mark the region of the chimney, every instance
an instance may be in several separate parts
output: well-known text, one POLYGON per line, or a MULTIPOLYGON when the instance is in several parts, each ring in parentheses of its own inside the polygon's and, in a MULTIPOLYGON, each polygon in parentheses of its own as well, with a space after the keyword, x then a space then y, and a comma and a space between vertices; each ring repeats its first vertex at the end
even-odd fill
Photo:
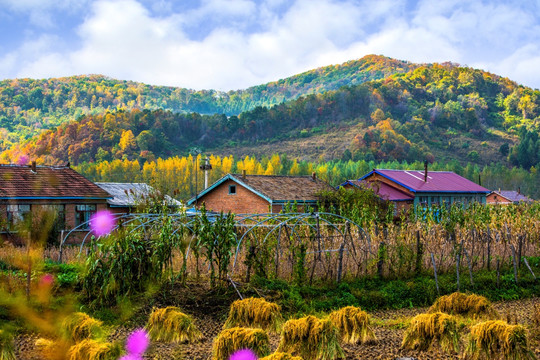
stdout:
POLYGON ((31 164, 31 171, 34 173, 38 172, 37 171, 36 161, 32 161, 31 164))
POLYGON ((424 182, 427 182, 428 174, 428 162, 426 159, 424 162, 424 182))
POLYGON ((315 181, 316 181, 316 173, 314 172, 312 172, 312 180, 315 181))
POLYGON ((242 178, 245 182, 246 176, 246 170, 242 170, 242 178))
POLYGON ((518 187, 518 195, 521 194, 520 187, 518 187))
POLYGON ((478 174, 478 183, 481 187, 482 185, 481 178, 481 174, 478 174))

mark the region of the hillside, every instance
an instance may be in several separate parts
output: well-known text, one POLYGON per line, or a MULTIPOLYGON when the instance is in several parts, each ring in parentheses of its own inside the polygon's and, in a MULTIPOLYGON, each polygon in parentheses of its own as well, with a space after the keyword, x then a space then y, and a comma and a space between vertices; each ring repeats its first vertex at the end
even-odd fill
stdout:
POLYGON ((406 73, 398 73, 385 78, 318 94, 312 94, 268 108, 260 106, 235 116, 174 113, 162 110, 138 110, 109 112, 97 115, 88 115, 34 138, 20 146, 13 146, 0 157, 1 161, 15 161, 23 154, 47 163, 70 161, 75 164, 85 161, 96 161, 118 159, 138 159, 142 161, 179 154, 185 154, 193 147, 217 153, 242 155, 258 153, 292 152, 295 156, 294 148, 303 150, 297 155, 313 159, 324 158, 363 159, 381 161, 456 160, 484 164, 502 162, 529 167, 540 162, 540 142, 538 138, 538 119, 540 115, 540 92, 519 85, 507 79, 482 71, 450 64, 421 65, 406 73))
POLYGON ((343 86, 359 84, 366 81, 384 78, 395 73, 408 71, 417 65, 380 56, 372 55, 339 65, 323 67, 281 80, 243 90, 220 92, 212 90, 198 90, 150 85, 128 81, 115 80, 100 75, 78 76, 45 80, 19 79, 0 81, 0 150, 8 149, 11 145, 38 134, 44 129, 53 129, 63 123, 78 119, 84 115, 95 115, 118 109, 130 110, 135 109, 160 109, 186 113, 193 112, 208 114, 220 113, 231 115, 250 110, 258 106, 268 106, 295 99, 300 96, 334 90, 343 86))

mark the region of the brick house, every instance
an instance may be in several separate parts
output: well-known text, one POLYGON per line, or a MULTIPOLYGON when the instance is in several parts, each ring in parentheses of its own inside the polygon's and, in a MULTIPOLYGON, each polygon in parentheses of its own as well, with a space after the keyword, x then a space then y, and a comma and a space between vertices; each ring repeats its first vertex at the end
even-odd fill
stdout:
POLYGON ((491 192, 488 196, 486 200, 488 204, 501 205, 515 204, 522 203, 532 203, 534 200, 522 194, 518 188, 518 191, 514 191, 500 190, 491 192))
POLYGON ((466 204, 475 202, 486 204, 486 197, 491 191, 469 180, 449 171, 428 171, 426 166, 425 170, 395 170, 375 169, 358 180, 345 182, 342 186, 359 186, 364 183, 371 188, 384 199, 395 202, 397 210, 406 209, 412 206, 437 206, 445 204, 449 205, 455 203, 466 204))
MULTIPOLYGON (((107 209, 107 202, 112 196, 68 166, 59 167, 45 166, 37 166, 33 162, 31 166, 13 165, 0 165, 0 225, 0 236, 11 241, 17 242, 17 235, 13 230, 15 224, 40 209, 54 210, 57 214, 56 219, 55 229, 59 231, 64 230, 70 230, 88 221, 91 215, 100 210, 107 209)), ((69 239, 74 242, 83 237, 88 233, 87 227, 83 227, 69 239)))
POLYGON ((187 205, 199 207, 204 203, 207 210, 229 212, 237 214, 260 213, 279 213, 285 206, 295 204, 300 212, 308 208, 316 208, 318 200, 317 194, 321 191, 326 190, 333 191, 332 187, 315 176, 245 175, 228 174, 203 191, 195 198, 190 199, 187 205))
MULTIPOLYGON (((94 183, 113 197, 107 200, 109 209, 112 213, 119 214, 126 214, 136 212, 144 198, 148 196, 157 193, 155 189, 145 183, 123 183, 101 182, 94 183)), ((168 206, 173 207, 177 207, 182 206, 182 203, 165 194, 164 198, 168 206)))

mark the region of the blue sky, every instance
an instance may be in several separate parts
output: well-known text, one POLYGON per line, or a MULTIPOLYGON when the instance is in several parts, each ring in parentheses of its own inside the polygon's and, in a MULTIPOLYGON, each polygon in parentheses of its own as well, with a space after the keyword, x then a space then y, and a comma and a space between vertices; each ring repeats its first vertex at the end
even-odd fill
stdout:
POLYGON ((0 80, 20 77, 43 78, 85 74, 101 74, 119 79, 141 81, 149 84, 178 86, 197 89, 235 90, 279 79, 321 66, 342 63, 371 53, 414 62, 439 62, 450 61, 490 71, 534 88, 540 88, 540 0, 491 1, 439 0, 192 0, 171 1, 160 0, 0 0, 0 80))

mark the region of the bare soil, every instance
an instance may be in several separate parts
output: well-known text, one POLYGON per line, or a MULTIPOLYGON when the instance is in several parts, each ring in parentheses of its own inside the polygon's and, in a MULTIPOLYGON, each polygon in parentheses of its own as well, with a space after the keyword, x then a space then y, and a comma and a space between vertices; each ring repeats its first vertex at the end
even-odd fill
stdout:
MULTIPOLYGON (((210 360, 212 351, 212 341, 220 332, 225 321, 230 303, 238 298, 212 292, 207 287, 200 284, 192 284, 187 287, 174 289, 172 300, 169 296, 166 302, 159 299, 152 306, 160 307, 172 305, 179 306, 184 312, 193 316, 196 320, 196 324, 205 337, 198 342, 191 344, 171 344, 160 342, 153 343, 144 358, 156 360, 169 359, 210 360)), ((444 359, 463 359, 462 355, 454 353, 443 353, 436 345, 426 352, 401 349, 401 343, 405 329, 404 324, 410 318, 427 310, 426 308, 409 308, 397 310, 378 310, 370 313, 375 323, 373 328, 378 340, 371 343, 359 345, 344 345, 344 349, 347 360, 367 359, 383 359, 412 358, 425 360, 444 359)), ((535 305, 540 305, 540 298, 527 299, 494 303, 494 307, 503 318, 515 323, 531 326, 535 305)), ((110 336, 110 340, 124 340, 130 332, 143 326, 153 307, 147 306, 139 311, 133 319, 125 324, 115 329, 110 336)), ((33 345, 38 336, 32 335, 21 335, 16 339, 17 359, 26 360, 35 360, 40 359, 33 345)), ((540 338, 531 336, 531 346, 536 356, 540 358, 540 338)), ((279 341, 279 335, 271 334, 270 339, 272 351, 277 348, 279 341)))

